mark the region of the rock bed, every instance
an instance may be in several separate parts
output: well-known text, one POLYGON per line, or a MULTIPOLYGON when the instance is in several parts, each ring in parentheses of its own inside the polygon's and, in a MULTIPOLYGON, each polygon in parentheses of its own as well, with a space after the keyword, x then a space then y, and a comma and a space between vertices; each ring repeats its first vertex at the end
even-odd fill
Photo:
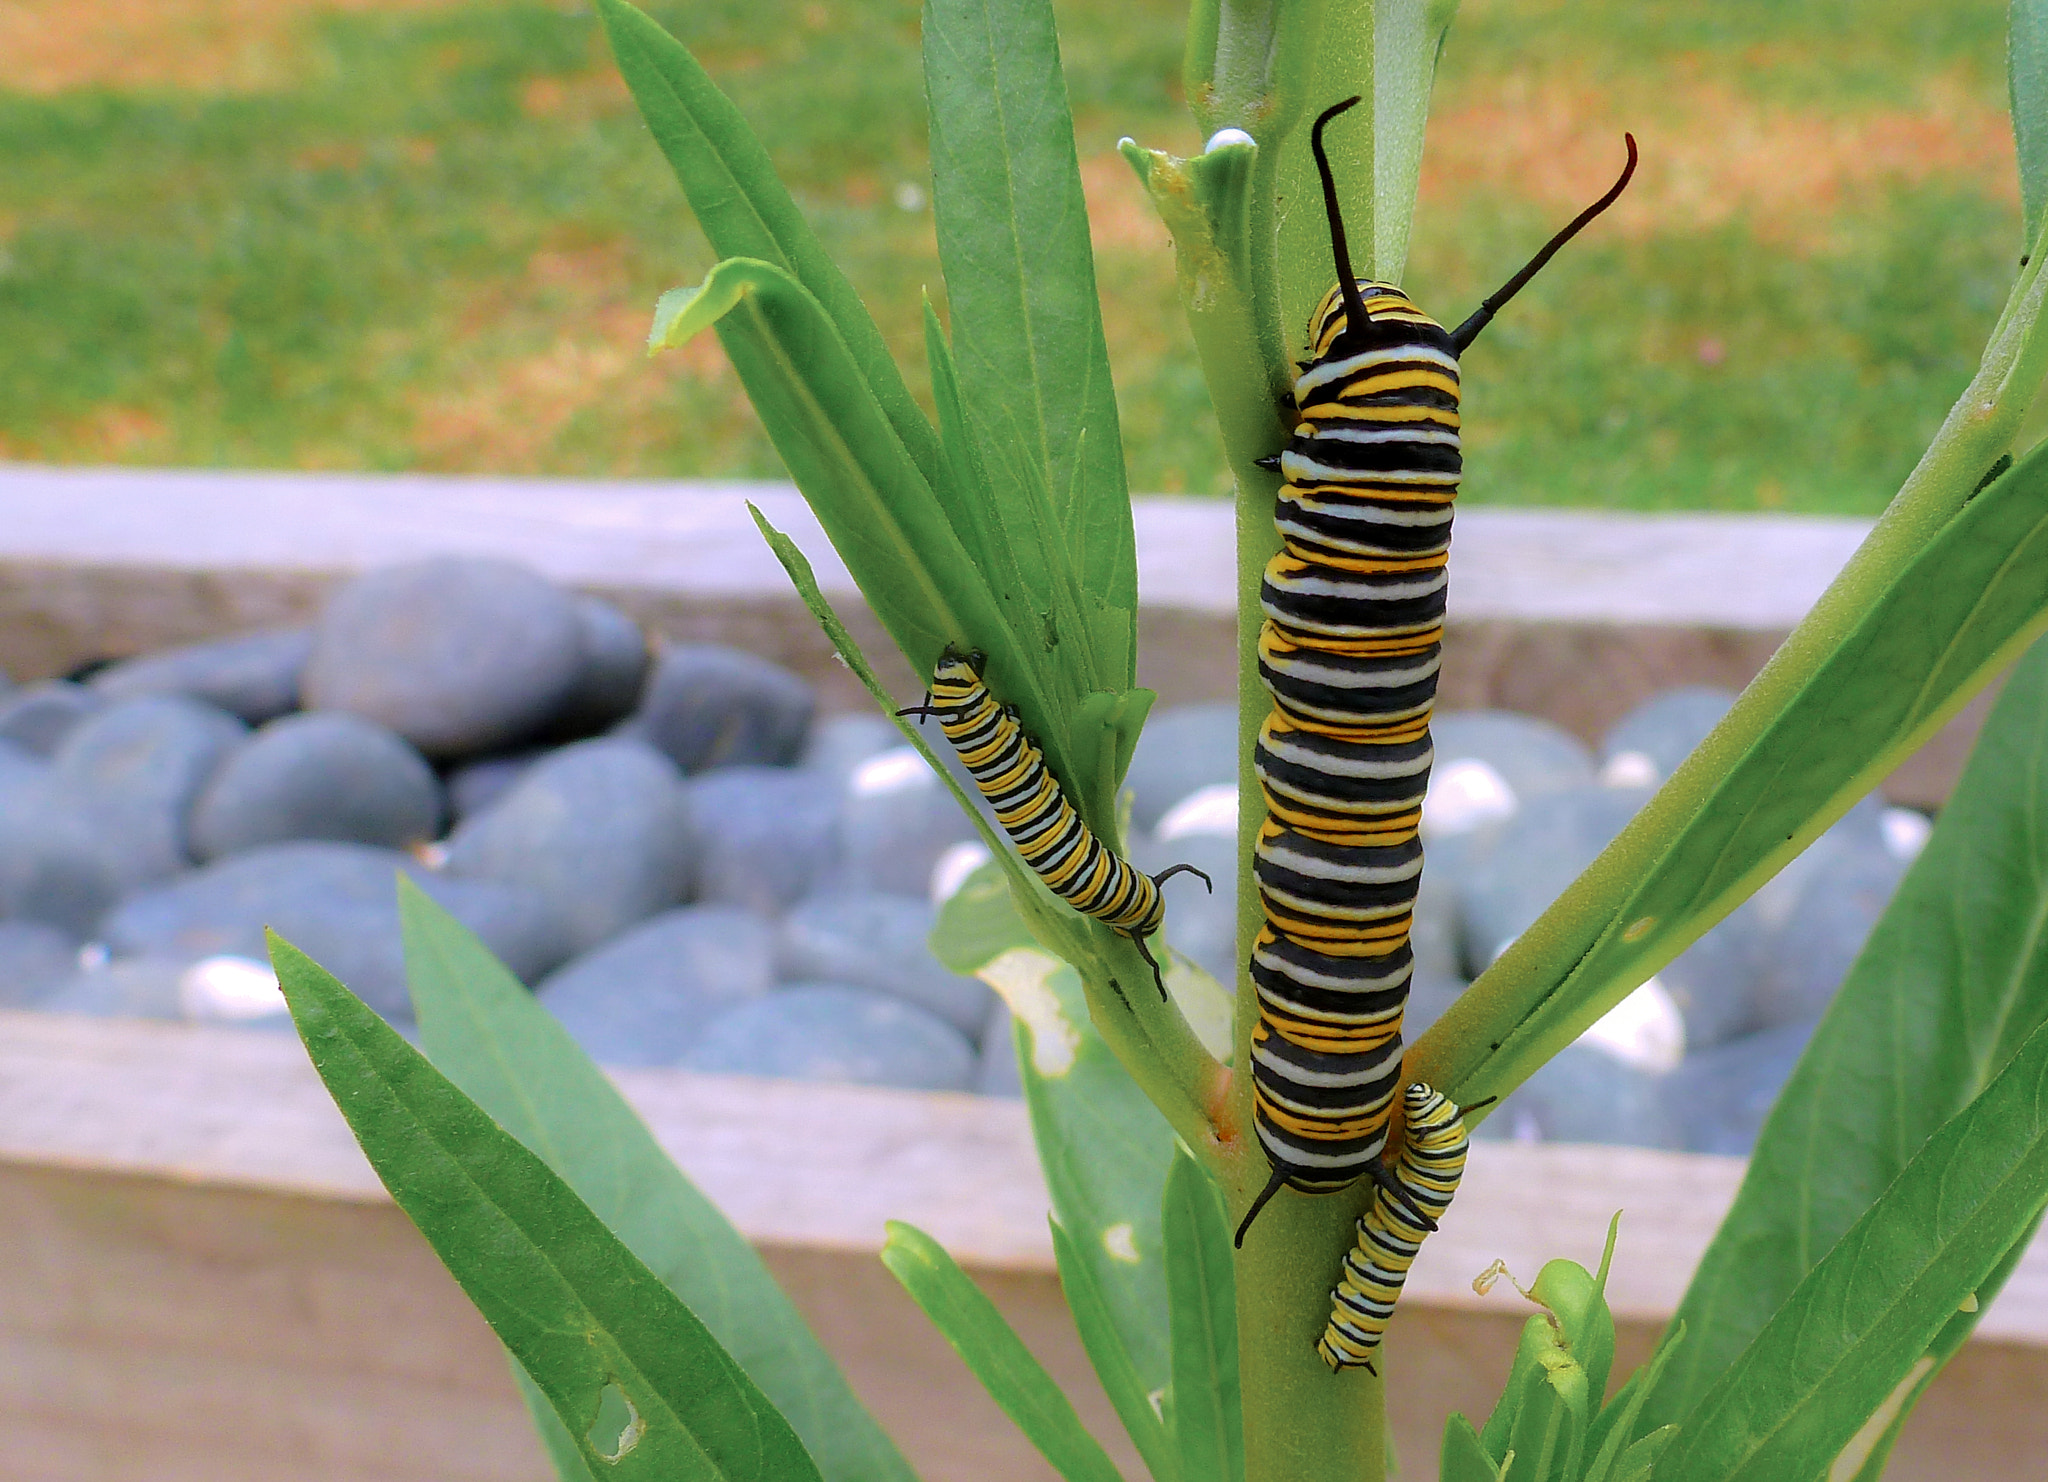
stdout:
MULTIPOLYGON (((810 687, 779 667, 729 648, 649 645, 623 613, 506 562, 446 559, 377 571, 340 589, 311 628, 262 633, 129 659, 69 679, 0 687, 0 1005, 288 1028, 262 953, 266 924, 298 943, 402 1028, 408 1013, 391 879, 401 869, 483 938, 603 1062, 1015 1094, 1007 1013, 982 983, 945 970, 924 947, 939 898, 981 854, 952 797, 888 721, 873 713, 817 717, 810 687)), ((1481 1135, 1741 1152, 1922 838, 1927 820, 1869 799, 1774 881, 1508 1100, 1481 1135)), ((1496 711, 1439 716, 1411 1024, 1418 1032, 1602 847, 1730 703, 1724 693, 1678 689, 1625 718, 1595 753, 1548 723, 1496 711)), ((1210 872, 1219 890, 1172 889, 1167 937, 1219 979, 1232 975, 1235 717, 1224 705, 1155 712, 1132 763, 1133 857, 1149 871, 1186 860, 1210 872)))

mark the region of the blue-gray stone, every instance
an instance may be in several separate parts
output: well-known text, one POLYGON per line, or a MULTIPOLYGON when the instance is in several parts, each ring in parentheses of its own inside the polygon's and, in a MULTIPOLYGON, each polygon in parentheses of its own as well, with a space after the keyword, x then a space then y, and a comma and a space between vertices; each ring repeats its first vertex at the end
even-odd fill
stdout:
POLYGON ((0 916, 40 921, 80 937, 88 934, 101 915, 118 897, 122 888, 115 869, 77 794, 51 777, 47 763, 36 763, 34 769, 18 766, 0 770, 0 916))
POLYGON ((1234 985, 1237 973, 1235 871, 1235 839, 1211 834, 1195 834, 1164 841, 1141 836, 1133 842, 1132 863, 1154 876, 1175 864, 1188 863, 1207 874, 1214 886, 1213 892, 1191 873, 1174 876, 1161 887, 1166 910, 1164 934, 1171 945, 1223 985, 1234 985))
POLYGON ((449 809, 455 821, 463 821, 487 810, 514 787, 536 760, 547 753, 543 750, 529 749, 469 761, 450 770, 444 779, 449 809))
POLYGON ((435 759, 464 757, 515 746, 537 734, 563 707, 585 669, 584 632, 573 598, 524 566, 500 560, 447 557, 388 568, 355 579, 335 593, 319 619, 301 685, 306 708, 350 711, 385 725, 435 759))
POLYGON ((313 646, 311 629, 291 628, 249 634, 164 650, 115 663, 92 676, 88 687, 111 701, 155 695, 184 695, 207 703, 252 725, 259 725, 298 709, 300 676, 313 646))
POLYGON ((872 712, 847 712, 820 717, 812 729, 797 763, 801 768, 827 775, 841 786, 860 764, 873 756, 905 745, 903 735, 893 721, 872 712))
POLYGON ((1527 1141, 1615 1144, 1676 1150, 1686 1147, 1683 1130, 1668 1108, 1664 1088, 1667 1077, 1628 1063, 1595 1044, 1580 1042, 1567 1046, 1507 1098, 1477 1130, 1481 1137, 1527 1141))
POLYGON ((1766 940, 1757 992, 1755 1024, 1762 1029, 1814 1020, 1824 1012, 1891 899, 1907 867, 1883 850, 1864 847, 1834 851, 1805 882, 1788 920, 1766 940))
POLYGON ((1457 890, 1452 869, 1439 855, 1449 853, 1431 845, 1425 852, 1425 863, 1413 914, 1410 940, 1418 974, 1431 973, 1443 978, 1456 978, 1462 973, 1465 958, 1457 890))
POLYGON ((1599 747, 1602 765, 1612 765, 1616 758, 1634 752, 1647 762, 1651 775, 1629 779, 1650 785, 1669 777, 1733 706, 1735 696, 1726 690, 1701 686, 1687 686, 1666 691, 1638 706, 1607 732, 1599 747))
POLYGON ((646 635, 637 623, 613 604, 595 597, 582 595, 572 598, 580 630, 582 658, 575 684, 546 728, 547 740, 566 741, 595 735, 618 723, 636 708, 652 660, 646 635))
POLYGON ((1516 814, 1490 832, 1490 844, 1474 856, 1455 882, 1468 971, 1476 975, 1547 907, 1625 826, 1649 795, 1645 790, 1585 786, 1551 793, 1524 802, 1516 814))
POLYGON ((1823 873, 1861 859, 1894 858, 1884 833, 1885 804, 1877 795, 1867 795, 1854 805, 1804 851, 1783 866, 1777 874, 1758 888, 1750 899, 1767 934, 1786 930, 1808 885, 1823 873))
POLYGON ((68 933, 45 923, 27 920, 0 920, 0 1007, 13 1008, 31 1007, 79 970, 77 941, 68 933))
POLYGON ((1463 993, 1468 984, 1461 978, 1435 971, 1422 970, 1420 964, 1411 985, 1410 996, 1403 1023, 1403 1039, 1411 1044, 1441 1017, 1463 993))
POLYGON ((713 1021, 680 1063, 684 1068, 701 1072, 861 1083, 924 1090, 968 1090, 977 1070, 975 1051, 965 1036, 934 1014, 891 996, 836 984, 808 984, 786 987, 731 1009, 713 1021))
POLYGON ((204 861, 260 845, 296 839, 331 839, 398 848, 436 838, 443 809, 440 782, 422 756, 395 733, 371 721, 345 712, 323 711, 290 715, 267 724, 222 764, 193 807, 189 832, 193 853, 204 861))
POLYGON ((1586 747, 1574 737, 1548 721, 1507 711, 1474 710, 1438 712, 1431 726, 1435 765, 1439 771, 1458 761, 1468 759, 1486 762, 1504 779, 1522 806, 1547 795, 1586 787, 1595 781, 1593 761, 1586 747))
POLYGON ((106 703, 102 697, 86 686, 55 678, 28 685, 0 697, 0 738, 41 756, 50 756, 74 726, 106 703))
POLYGON ((949 790, 914 747, 905 745, 871 756, 854 768, 847 781, 840 812, 841 864, 837 882, 845 888, 883 891, 928 899, 933 867, 950 846, 978 837, 973 824, 949 790))
POLYGON ((1006 1005, 999 999, 994 999, 980 1038, 981 1045, 973 1090, 987 1096, 1022 1098, 1023 1092, 1014 1021, 1006 1005))
POLYGON ((1766 952, 1766 936, 1761 915, 1751 902, 1745 902, 1659 971, 1657 977, 1683 1016, 1688 1052, 1721 1044, 1753 1028, 1757 1012, 1757 990, 1766 952))
POLYGON ((179 983, 190 962, 174 957, 147 956, 109 962, 93 968, 76 968, 69 977, 55 986, 35 1007, 46 1012, 112 1017, 176 1020, 184 1018, 179 983))
POLYGON ((1816 1027, 1809 1021, 1789 1024, 1745 1036, 1688 1056, 1665 1080, 1664 1090, 1671 1117, 1681 1128, 1689 1151, 1746 1156, 1752 1151, 1760 1128, 1816 1027))
POLYGON ((1174 805, 1205 786, 1238 781, 1236 708, 1230 704, 1216 703, 1158 709, 1146 719, 1123 785, 1132 792, 1132 821, 1135 828, 1152 830, 1174 805))
POLYGON ((493 881, 436 876, 402 853, 349 843, 307 841, 265 846, 223 859, 175 880, 128 896, 102 922, 100 935, 116 957, 199 958, 225 954, 268 960, 263 928, 270 926, 333 973, 373 1008, 390 1018, 410 1017, 398 923, 395 878, 401 870, 480 937, 523 982, 535 983, 568 956, 567 934, 547 903, 531 891, 493 881))
POLYGON ((696 855, 696 896, 702 900, 740 906, 773 916, 810 891, 815 884, 831 877, 836 864, 839 795, 830 777, 812 771, 786 767, 736 766, 719 768, 692 778, 687 784, 696 855))
POLYGON ((772 933, 766 922, 751 912, 728 905, 696 905, 665 911, 560 967, 538 986, 537 995, 585 1050, 601 1063, 637 1066, 671 1065, 695 1044, 710 1021, 733 1006, 766 993, 772 981, 772 933))
POLYGON ((690 808, 683 780, 669 759, 636 740, 612 737, 571 744, 534 763, 517 785, 491 808, 463 822, 448 838, 445 870, 450 876, 492 879, 523 887, 549 903, 568 930, 572 951, 584 952, 630 925, 684 900, 691 886, 694 864, 690 808))
POLYGON ((714 645, 676 645, 661 651, 646 682, 638 709, 621 727, 663 752, 688 774, 733 765, 791 765, 803 751, 816 704, 811 686, 794 673, 745 651, 714 645))
POLYGON ((113 702, 69 731, 52 760, 52 777, 79 799, 117 879, 127 888, 173 874, 192 863, 187 826, 193 804, 214 773, 248 734, 241 721, 209 705, 181 696, 156 696, 113 702))
POLYGON ((934 1013, 970 1038, 979 1038, 995 995, 980 979, 951 972, 930 953, 928 940, 937 912, 927 902, 876 892, 834 892, 813 896, 797 904, 781 922, 776 937, 777 974, 789 981, 832 981, 897 997, 934 1013))

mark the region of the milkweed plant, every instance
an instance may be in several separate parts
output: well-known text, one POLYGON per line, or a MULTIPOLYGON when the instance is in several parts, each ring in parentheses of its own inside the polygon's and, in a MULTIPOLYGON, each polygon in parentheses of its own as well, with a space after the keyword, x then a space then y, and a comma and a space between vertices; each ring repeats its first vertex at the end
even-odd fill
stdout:
MULTIPOLYGON (((1505 1095, 1750 894, 2016 659, 1965 776, 1773 1109, 1737 1198, 1650 1362, 1623 1378, 1600 1273, 1555 1260, 1489 1417, 1448 1416, 1439 1467, 1445 1482, 1714 1482, 1876 1478, 1916 1399, 1959 1348, 2033 1234, 2048 1194, 2048 827, 2048 649, 2026 652, 2048 623, 2048 453, 2014 445, 2048 367, 2042 226, 2048 194, 2048 0, 2014 0, 2008 53, 2026 243, 1978 371, 1860 550, 1723 721, 1591 867, 1408 1052, 1405 1071, 1468 1106, 1505 1095)), ((927 675, 948 645, 974 649, 1090 829, 1120 840, 1119 786, 1153 696, 1136 685, 1137 584, 1132 520, 1075 146, 1049 0, 925 0, 922 35, 946 320, 926 309, 929 417, 742 118, 684 46, 625 0, 598 0, 619 67, 719 259, 703 282, 660 300, 651 347, 715 331, 794 480, 910 669, 927 675)), ((273 943, 278 974, 311 1055, 380 1175, 506 1344, 562 1478, 905 1482, 913 1475, 744 1241, 671 1164, 597 1069, 472 936, 400 881, 418 1051, 288 943, 273 943)), ((997 987, 1015 1011, 1024 1088, 1051 1195, 1057 1269, 1084 1347, 1136 1451, 1157 1482, 1379 1482, 1388 1460, 1382 1379, 1360 1369, 1333 1375, 1315 1355, 1339 1262, 1372 1187, 1276 1201, 1241 1251, 1229 1233, 1269 1174, 1250 1129, 1247 1047, 1257 1000, 1172 956, 1162 999, 1136 943, 1056 901, 944 771, 994 858, 943 910, 934 949, 997 987)), ((1255 462, 1281 448, 1303 325, 1333 274, 1308 153, 1307 121, 1335 99, 1366 100, 1330 142, 1360 272, 1401 280, 1432 82, 1456 0, 1192 0, 1185 92, 1208 147, 1195 159, 1121 146, 1176 243, 1179 287, 1239 493, 1240 962, 1261 919, 1248 868, 1262 807, 1248 757, 1269 704, 1257 680, 1258 595, 1280 477, 1255 462)), ((1056 1472, 1071 1482, 1113 1482, 1115 1465, 995 1308, 930 1237, 894 1225, 882 1258, 1056 1472)), ((801 552, 755 517, 837 651, 887 711, 899 708, 822 595, 801 552)), ((1404 1361, 1397 1322, 1378 1367, 1404 1361)))

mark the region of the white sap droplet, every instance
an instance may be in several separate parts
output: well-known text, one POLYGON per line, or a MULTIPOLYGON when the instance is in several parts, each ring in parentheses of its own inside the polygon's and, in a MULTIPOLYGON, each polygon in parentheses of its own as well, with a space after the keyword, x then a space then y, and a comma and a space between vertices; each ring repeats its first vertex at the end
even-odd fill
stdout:
POLYGON ((1256 142, 1248 132, 1234 127, 1226 127, 1213 134, 1205 145, 1205 153, 1214 153, 1224 148, 1236 145, 1252 144, 1256 142))
POLYGON ((929 884, 930 899, 934 905, 942 905, 956 894, 973 874, 993 857, 986 846, 976 839, 952 844, 940 856, 933 866, 929 884))
POLYGON ((1120 1222, 1105 1228, 1102 1234, 1102 1244, 1113 1259, 1136 1265, 1141 1259, 1136 1246, 1134 1225, 1129 1222, 1120 1222))
POLYGON ((1163 842, 1198 835, 1235 836, 1238 822, 1238 791, 1234 782, 1204 786, 1181 800, 1168 810, 1155 829, 1155 838, 1163 842))
POLYGON ((1605 1014, 1580 1039, 1625 1063, 1646 1072, 1663 1073, 1676 1068, 1685 1053, 1684 1020, 1671 994, 1654 976, 1605 1014))
POLYGON ((1656 786, 1662 779, 1657 765, 1649 755, 1640 751, 1631 750, 1617 753, 1600 768, 1597 780, 1601 785, 1616 788, 1644 788, 1656 786))
POLYGON ((1078 1028, 1068 1020, 1050 983, 1052 976, 1066 965, 1038 948, 1019 947, 1008 950, 979 969, 976 975, 1000 995, 1015 1018, 1030 1030, 1033 1067, 1040 1076, 1061 1077, 1072 1068, 1082 1039, 1078 1028))
POLYGON ((1887 807, 1880 817, 1880 827, 1886 850, 1896 859, 1905 862, 1913 861, 1925 846, 1933 828, 1931 820, 1915 810, 1899 807, 1887 807))
POLYGON ((905 745, 881 752, 861 762, 850 775, 849 788, 855 797, 873 797, 916 788, 936 785, 936 780, 921 753, 914 747, 905 745))
POLYGON ((1444 838, 1468 833, 1487 823, 1512 816, 1518 810, 1518 799, 1513 789, 1496 768, 1481 759, 1456 758, 1436 766, 1426 795, 1420 830, 1425 838, 1444 838))
POLYGON ((178 980, 178 993, 181 1009, 193 1019, 236 1022, 268 1017, 288 1011, 287 1005, 271 967, 252 959, 232 954, 204 958, 185 970, 178 980))

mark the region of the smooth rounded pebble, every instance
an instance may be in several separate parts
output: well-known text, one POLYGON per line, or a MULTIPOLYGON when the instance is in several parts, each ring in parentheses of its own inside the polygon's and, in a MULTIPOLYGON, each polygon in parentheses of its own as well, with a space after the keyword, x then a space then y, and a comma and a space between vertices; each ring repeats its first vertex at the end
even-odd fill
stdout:
POLYGON ((830 776, 789 767, 736 766, 720 768, 690 779, 687 785, 696 852, 696 898, 740 906, 774 916, 834 873, 837 847, 839 793, 830 776))
POLYGON ((796 762, 801 769, 828 775, 842 788, 850 774, 869 757, 905 745, 902 733, 891 720, 871 712, 844 712, 817 719, 796 762))
POLYGON ((500 560, 448 557, 388 568, 354 579, 334 594, 315 627, 314 643, 301 680, 305 707, 350 711, 389 727, 433 759, 457 758, 510 747, 530 738, 561 710, 585 670, 584 631, 573 598, 524 566, 500 560))
POLYGON ((928 899, 934 867, 951 846, 978 837, 972 822, 917 748, 905 745, 872 755, 849 773, 840 805, 840 868, 837 882, 845 888, 875 890, 928 899))
POLYGON ((938 1015, 971 1039, 979 1040, 994 994, 980 979, 952 972, 932 955, 927 942, 938 913, 925 901, 875 892, 835 892, 813 896, 797 904, 779 924, 775 951, 778 974, 788 981, 834 981, 900 998, 938 1015))
POLYGON ((1234 783, 1238 779, 1237 745, 1238 720, 1234 706, 1219 703, 1174 707, 1153 712, 1144 723, 1123 786, 1132 792, 1132 823, 1135 828, 1153 830, 1171 807, 1208 784, 1234 783))
POLYGON ((462 821, 485 811, 512 790, 535 761, 547 754, 545 750, 527 749, 467 762, 449 771, 444 780, 449 809, 456 821, 462 821))
POLYGON ((68 933, 41 921, 0 920, 0 1007, 13 1008, 32 1007, 56 987, 69 979, 78 970, 78 948, 76 940, 68 933))
POLYGON ((1463 758, 1484 762, 1498 774, 1521 806, 1546 795, 1587 786, 1595 780, 1593 760, 1587 748, 1576 738, 1548 721, 1505 710, 1440 711, 1431 721, 1435 774, 1446 774, 1463 758))
POLYGON ((232 751, 243 743, 248 731, 240 721, 209 705, 181 696, 155 696, 115 702, 89 717, 68 733, 52 759, 52 777, 79 799, 117 879, 127 888, 174 874, 192 864, 188 832, 189 815, 198 796, 232 751))
POLYGON ((610 602, 584 594, 572 597, 579 629, 582 656, 577 677, 559 710, 546 727, 546 740, 565 741, 593 736, 620 722, 636 708, 652 659, 646 634, 634 620, 610 602))
POLYGON ((1633 1065, 1598 1046, 1581 1041, 1569 1046, 1540 1068, 1490 1115, 1477 1134, 1483 1137, 1527 1141, 1613 1144, 1677 1150, 1686 1146, 1682 1128, 1669 1112, 1663 1089, 1666 1076, 1633 1065))
POLYGON ((55 678, 25 686, 0 697, 0 738, 41 756, 49 757, 74 726, 106 703, 101 696, 86 686, 55 678))
POLYGON ((1656 974, 1683 1015, 1688 1052, 1715 1046, 1743 1034, 1755 1026, 1757 989, 1766 952, 1766 936, 1761 916, 1751 902, 1744 902, 1656 974))
POLYGON ((117 958, 145 955, 193 960, 226 954, 267 961, 266 925, 320 963, 372 1007, 389 1018, 410 1018, 396 899, 396 875, 403 872, 480 937, 523 982, 535 983, 569 955, 566 933, 545 902, 528 890, 492 881, 447 879, 426 871, 406 854, 357 844, 305 841, 254 848, 124 899, 105 917, 99 934, 117 958))
POLYGON ((260 845, 295 839, 330 839, 397 848, 436 837, 443 810, 440 783, 420 753, 388 729, 353 714, 330 711, 293 714, 265 725, 219 768, 194 806, 189 829, 193 854, 204 861, 260 845))
POLYGON ((898 998, 837 984, 804 984, 783 988, 730 1010, 714 1020, 680 1063, 683 1068, 701 1072, 871 1084, 922 1090, 967 1090, 973 1083, 978 1059, 966 1036, 938 1017, 898 998))
POLYGON ((1890 901, 1907 867, 1883 850, 1859 849, 1841 853, 1824 863, 1805 884, 1789 919, 1766 940, 1761 953, 1763 965, 1756 991, 1755 1024, 1762 1029, 1817 1019, 1826 1009, 1890 901))
POLYGON ((1014 1020, 1006 1004, 995 998, 980 1037, 981 1046, 973 1089, 981 1095, 1016 1098, 1023 1097, 1022 1077, 1015 1037, 1014 1020))
POLYGON ((185 1018, 179 983, 190 962, 176 957, 148 956, 108 962, 92 968, 77 968, 34 1006, 44 1012, 113 1017, 176 1020, 185 1018))
POLYGON ((1734 695, 1726 690, 1702 686, 1688 686, 1665 691, 1638 706, 1604 735, 1599 750, 1603 778, 1628 785, 1653 786, 1670 776, 1734 705, 1734 695))
POLYGON ((1192 960, 1219 983, 1234 985, 1236 978, 1236 952, 1235 839, 1211 834, 1193 834, 1170 840, 1149 839, 1133 846, 1132 862, 1148 874, 1157 874, 1176 864, 1189 864, 1209 875, 1213 891, 1191 872, 1174 876, 1161 887, 1166 910, 1164 934, 1174 949, 1192 960))
POLYGON ((305 627, 254 633, 154 652, 113 664, 92 676, 88 687, 109 700, 178 694, 203 701, 252 725, 260 725, 299 708, 300 677, 312 647, 312 631, 305 627))
POLYGON ((699 1040, 705 1027, 724 1010, 768 992, 772 979, 772 935, 768 924, 750 911, 727 905, 694 905, 662 912, 559 968, 537 987, 538 998, 591 1056, 602 1063, 632 1066, 672 1065, 699 1040))
POLYGON ((1666 1080, 1663 1087, 1671 1118, 1681 1126, 1687 1150, 1746 1157, 1752 1151, 1761 1126, 1816 1028, 1809 1020, 1759 1032, 1690 1055, 1666 1080))
POLYGON ((1476 975, 1550 904, 1623 828, 1649 795, 1644 791, 1586 785, 1572 790, 1538 796, 1498 829, 1487 848, 1453 875, 1458 893, 1461 933, 1468 953, 1467 970, 1476 975))
POLYGON ((675 645, 661 651, 643 688, 639 708, 621 727, 660 750, 691 775, 716 767, 744 764, 782 766, 794 763, 804 747, 816 705, 812 687, 796 674, 748 652, 716 645, 675 645))
POLYGON ((32 765, 0 768, 0 916, 38 921, 83 938, 120 893, 121 883, 76 793, 53 778, 46 762, 32 765))
POLYGON ((692 883, 694 862, 690 807, 682 779, 669 759, 633 739, 605 738, 570 744, 533 764, 516 786, 490 809, 464 821, 448 838, 445 870, 449 876, 491 879, 525 888, 547 901, 567 928, 572 951, 584 952, 630 925, 684 900, 692 883))

